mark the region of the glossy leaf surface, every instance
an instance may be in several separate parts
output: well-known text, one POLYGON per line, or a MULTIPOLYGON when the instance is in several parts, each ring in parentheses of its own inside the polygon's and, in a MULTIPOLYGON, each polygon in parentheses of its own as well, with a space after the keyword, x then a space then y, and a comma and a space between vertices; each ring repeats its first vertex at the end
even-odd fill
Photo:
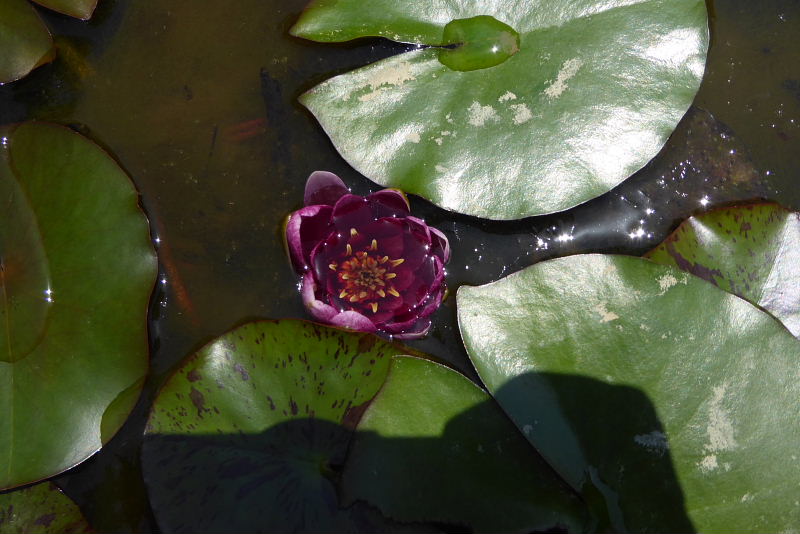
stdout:
POLYGON ((795 336, 800 335, 800 216, 775 204, 757 204, 748 206, 720 209, 692 217, 683 223, 661 244, 645 256, 656 262, 676 267, 700 277, 765 309, 780 319, 795 336))
POLYGON ((458 290, 459 322, 468 352, 485 384, 508 414, 554 468, 577 489, 592 485, 605 495, 614 527, 637 531, 779 531, 796 529, 800 522, 800 508, 796 504, 800 478, 798 404, 800 397, 800 345, 778 321, 749 303, 684 272, 643 259, 623 256, 584 255, 543 262, 492 284, 458 290))
MULTIPOLYGON (((302 96, 300 101, 314 113, 340 153, 357 170, 378 183, 418 194, 449 210, 492 219, 512 219, 564 210, 608 191, 647 163, 660 149, 693 100, 703 74, 708 41, 706 3, 700 0, 589 0, 520 4, 511 0, 410 2, 345 0, 312 2, 292 30, 292 34, 319 41, 341 41, 368 36, 380 36, 397 41, 433 45, 448 44, 444 29, 451 21, 482 16, 492 17, 519 34, 519 50, 498 65, 469 71, 451 69, 439 60, 440 48, 423 48, 404 53, 322 83, 302 96)), ((452 54, 469 54, 472 39, 483 43, 485 26, 464 28, 465 51, 453 50, 452 54)), ((499 53, 510 39, 499 39, 499 53)))
POLYGON ((92 15, 97 4, 97 0, 34 0, 36 3, 60 13, 84 20, 88 20, 92 15))
POLYGON ((47 482, 22 489, 0 494, 0 534, 15 534, 23 532, 32 534, 59 533, 76 533, 91 532, 90 528, 78 507, 52 483, 47 482))
POLYGON ((333 531, 374 530, 383 527, 361 506, 340 512, 334 483, 335 473, 342 464, 352 432, 344 425, 357 420, 359 407, 373 398, 383 382, 392 356, 401 349, 373 335, 349 332, 302 321, 287 320, 250 323, 222 336, 186 360, 158 394, 149 419, 143 451, 143 469, 156 518, 165 532, 199 531, 333 531))
POLYGON ((471 526, 477 532, 513 532, 544 531, 557 525, 575 532, 582 530, 584 520, 582 506, 576 497, 545 463, 489 395, 458 373, 435 363, 415 358, 399 357, 394 359, 385 384, 362 418, 346 464, 342 485, 347 501, 362 500, 378 506, 386 515, 405 521, 434 521, 471 526))
POLYGON ((155 282, 156 262, 146 219, 139 208, 137 190, 115 161, 92 142, 64 127, 45 123, 26 123, 0 133, 0 196, 4 205, 0 213, 0 371, 0 455, 0 488, 14 487, 57 474, 89 457, 118 430, 137 400, 148 365, 146 317, 150 293, 155 282))
POLYGON ((0 52, 0 84, 14 81, 23 77, 36 67, 52 59, 53 49, 53 42, 49 31, 41 20, 33 7, 25 0, 1 0, 0 5, 0 52))

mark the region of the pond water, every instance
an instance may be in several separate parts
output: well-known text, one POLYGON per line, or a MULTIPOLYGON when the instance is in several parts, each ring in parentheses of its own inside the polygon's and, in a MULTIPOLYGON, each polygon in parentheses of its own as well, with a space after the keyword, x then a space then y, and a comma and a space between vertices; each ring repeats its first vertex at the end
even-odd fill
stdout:
MULTIPOLYGON (((0 124, 36 118, 65 122, 107 148, 135 181, 151 223, 161 262, 161 277, 151 310, 152 372, 134 416, 105 449, 81 466, 56 480, 80 504, 97 531, 149 531, 155 529, 138 469, 140 437, 150 400, 175 364, 209 340, 252 318, 306 317, 283 249, 281 230, 284 217, 302 204, 305 177, 317 168, 336 172, 359 194, 379 188, 345 164, 312 116, 296 102, 298 95, 327 78, 410 48, 383 40, 363 40, 342 45, 314 44, 287 36, 307 0, 241 0, 237 2, 173 0, 101 0, 95 16, 88 24, 50 13, 44 14, 59 47, 58 59, 19 82, 0 87, 0 124)), ((589 250, 641 254, 659 243, 682 218, 708 208, 748 199, 769 198, 800 210, 800 189, 794 186, 800 166, 800 75, 796 70, 800 32, 800 1, 717 0, 709 3, 713 38, 706 75, 693 107, 659 156, 636 175, 606 195, 565 213, 511 222, 493 222, 452 214, 412 196, 412 210, 449 236, 454 256, 448 268, 448 287, 489 282, 548 257, 589 250)), ((409 344, 445 360, 474 377, 460 342, 453 298, 449 298, 435 316, 430 337, 409 344)))

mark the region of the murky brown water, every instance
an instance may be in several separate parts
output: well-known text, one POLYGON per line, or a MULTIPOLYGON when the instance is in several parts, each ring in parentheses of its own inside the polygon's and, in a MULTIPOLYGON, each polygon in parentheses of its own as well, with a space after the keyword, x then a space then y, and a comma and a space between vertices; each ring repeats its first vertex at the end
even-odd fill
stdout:
MULTIPOLYGON (((343 45, 319 45, 288 37, 287 31, 307 0, 174 1, 138 0, 102 0, 95 17, 88 24, 51 14, 46 17, 59 42, 59 59, 20 82, 0 88, 0 124, 34 117, 69 123, 110 150, 137 183, 157 240, 163 275, 152 311, 152 375, 134 417, 102 452, 57 481, 80 503, 98 532, 154 529, 138 470, 139 438, 148 406, 156 389, 177 362, 213 337, 251 318, 305 317, 294 276, 285 258, 279 229, 286 214, 301 205, 305 177, 316 168, 338 172, 357 194, 378 189, 342 161, 312 117, 295 102, 298 94, 326 78, 406 49, 402 46, 376 39, 343 45)), ((414 197, 412 209, 449 236, 454 256, 448 268, 450 287, 488 282, 550 256, 592 250, 640 254, 658 243, 680 220, 693 212, 738 200, 766 197, 800 209, 800 188, 794 186, 800 171, 800 72, 796 67, 800 51, 800 3, 796 0, 718 0, 711 5, 713 38, 707 73, 693 109, 682 122, 660 156, 613 192, 563 214, 511 222, 487 222, 446 212, 414 197)), ((412 345, 449 361, 472 376, 460 342, 452 297, 436 315, 432 335, 412 345)))

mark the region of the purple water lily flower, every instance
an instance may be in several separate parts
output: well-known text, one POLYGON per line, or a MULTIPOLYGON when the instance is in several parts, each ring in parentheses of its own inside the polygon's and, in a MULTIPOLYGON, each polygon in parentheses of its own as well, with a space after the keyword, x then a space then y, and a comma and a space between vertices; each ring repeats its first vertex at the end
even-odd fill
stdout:
POLYGON ((388 334, 400 339, 413 339, 425 336, 431 325, 429 316, 438 308, 446 291, 444 266, 450 259, 449 241, 441 232, 410 214, 408 201, 402 192, 392 189, 381 190, 364 197, 351 194, 339 177, 329 172, 318 171, 311 174, 306 184, 305 207, 291 214, 286 224, 286 240, 293 267, 302 277, 302 300, 312 316, 321 322, 360 331, 388 334))

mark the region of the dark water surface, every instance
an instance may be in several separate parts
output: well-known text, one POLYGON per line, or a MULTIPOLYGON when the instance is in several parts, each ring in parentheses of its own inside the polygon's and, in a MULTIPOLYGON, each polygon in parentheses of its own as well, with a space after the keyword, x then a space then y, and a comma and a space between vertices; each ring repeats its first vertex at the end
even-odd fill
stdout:
MULTIPOLYGON (((138 466, 140 439, 148 407, 156 391, 176 363, 214 337, 252 318, 306 317, 279 236, 284 217, 302 204, 305 177, 317 168, 336 172, 359 194, 378 188, 346 165, 310 114, 296 103, 297 95, 332 76, 409 48, 383 40, 365 40, 343 45, 320 45, 289 37, 287 32, 307 0, 171 0, 101 0, 95 16, 88 24, 50 13, 45 14, 59 45, 59 58, 18 83, 0 87, 0 124, 34 118, 66 122, 107 148, 134 179, 153 227, 163 273, 152 307, 152 374, 134 416, 102 452, 56 481, 80 504, 97 531, 148 531, 154 528, 138 466)), ((451 291, 463 284, 485 284, 548 257, 586 251, 603 251, 641 254, 659 243, 682 218, 708 208, 746 199, 769 198, 800 210, 800 188, 794 186, 800 171, 800 0, 717 0, 711 3, 712 45, 705 79, 694 104, 661 154, 637 174, 610 193, 565 213, 513 222, 489 222, 446 212, 412 196, 412 211, 447 233, 454 253, 447 276, 451 291)), ((474 377, 462 347, 455 318, 455 298, 450 298, 436 314, 431 336, 410 345, 447 360, 474 377)))

